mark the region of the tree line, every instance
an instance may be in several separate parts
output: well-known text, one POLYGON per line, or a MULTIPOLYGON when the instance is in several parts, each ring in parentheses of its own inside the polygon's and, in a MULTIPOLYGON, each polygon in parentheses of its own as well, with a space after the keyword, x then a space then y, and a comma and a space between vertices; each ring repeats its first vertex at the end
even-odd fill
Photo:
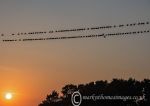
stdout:
POLYGON ((119 79, 114 79, 111 81, 110 82, 106 80, 101 80, 84 84, 75 85, 73 84, 68 84, 63 87, 62 88, 61 92, 62 94, 60 97, 59 93, 55 90, 54 90, 49 94, 46 97, 38 106, 73 106, 71 100, 71 95, 76 91, 78 91, 82 94, 80 95, 89 96, 93 95, 114 96, 128 96, 135 97, 133 96, 145 97, 141 99, 123 100, 118 99, 116 100, 99 100, 95 101, 91 100, 82 100, 82 102, 80 106, 150 106, 150 79, 145 79, 141 81, 136 80, 132 78, 127 79, 129 80, 119 79))

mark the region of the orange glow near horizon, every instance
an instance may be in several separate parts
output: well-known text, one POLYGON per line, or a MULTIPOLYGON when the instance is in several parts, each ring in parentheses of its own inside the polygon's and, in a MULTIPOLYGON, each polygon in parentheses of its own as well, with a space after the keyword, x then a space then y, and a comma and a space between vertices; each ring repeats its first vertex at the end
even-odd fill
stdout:
POLYGON ((2 88, 0 88, 0 106, 19 106, 22 102, 23 104, 23 101, 25 98, 21 93, 19 89, 16 87, 15 88, 15 84, 14 87, 6 86, 2 88))

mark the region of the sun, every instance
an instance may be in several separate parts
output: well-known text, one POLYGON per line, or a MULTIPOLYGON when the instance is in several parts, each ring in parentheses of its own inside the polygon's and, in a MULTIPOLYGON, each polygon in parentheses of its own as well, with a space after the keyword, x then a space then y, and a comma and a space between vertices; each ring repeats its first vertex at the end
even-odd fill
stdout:
POLYGON ((5 94, 5 99, 7 100, 11 100, 13 96, 12 93, 9 92, 5 94))

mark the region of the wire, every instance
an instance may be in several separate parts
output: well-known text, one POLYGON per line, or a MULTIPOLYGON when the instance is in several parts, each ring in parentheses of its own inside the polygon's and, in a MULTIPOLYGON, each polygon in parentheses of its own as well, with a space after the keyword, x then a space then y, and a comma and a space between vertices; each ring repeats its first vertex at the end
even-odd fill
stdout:
POLYGON ((82 38, 87 38, 98 37, 102 37, 106 38, 108 36, 112 36, 125 35, 129 35, 134 34, 132 35, 138 34, 149 33, 150 31, 150 30, 144 30, 142 31, 138 31, 128 32, 114 33, 110 33, 104 34, 106 33, 100 34, 87 35, 81 36, 70 36, 66 37, 68 36, 59 37, 55 37, 41 38, 33 38, 19 39, 11 39, 1 40, 4 42, 9 42, 24 41, 34 41, 49 40, 54 40, 63 39, 67 39, 82 38))
MULTIPOLYGON (((93 30, 100 30, 113 28, 117 28, 130 27, 139 26, 144 25, 148 25, 149 24, 148 20, 147 22, 141 22, 135 23, 125 24, 113 25, 101 26, 95 27, 81 28, 67 29, 58 30, 44 31, 30 32, 26 32, 22 33, 24 32, 19 33, 21 32, 15 33, 9 34, 13 36, 16 35, 35 35, 48 34, 57 33, 72 32, 86 31, 93 30)), ((1 34, 1 36, 5 36, 5 34, 1 34)))

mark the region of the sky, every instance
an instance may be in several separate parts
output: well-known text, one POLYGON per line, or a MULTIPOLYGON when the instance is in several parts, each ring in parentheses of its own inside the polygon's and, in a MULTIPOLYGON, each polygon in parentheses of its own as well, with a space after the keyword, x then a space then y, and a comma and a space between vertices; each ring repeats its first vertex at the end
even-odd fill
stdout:
MULTIPOLYGON (((49 93, 53 90, 57 90, 60 92, 63 86, 70 83, 75 84, 86 83, 98 80, 111 80, 114 78, 120 78, 127 79, 131 77, 140 80, 146 78, 150 78, 150 38, 149 34, 130 35, 125 37, 121 36, 101 38, 90 38, 80 39, 58 40, 45 41, 23 42, 2 42, 3 39, 8 38, 14 38, 9 36, 12 33, 22 32, 41 31, 87 27, 110 25, 128 24, 129 23, 150 21, 150 0, 0 0, 0 34, 4 34, 7 36, 0 36, 0 106, 37 106, 46 96, 49 93), (4 96, 5 92, 12 92, 14 97, 9 101, 5 101, 4 96)), ((74 32, 54 34, 54 36, 70 36, 103 33, 111 33, 128 31, 149 30, 150 25, 143 26, 139 26, 119 29, 120 28, 96 31, 74 32)), ((32 37, 37 37, 40 35, 35 35, 32 37)), ((14 36, 17 38, 22 38, 19 36, 14 36)), ((26 38, 30 36, 22 36, 26 38)))

